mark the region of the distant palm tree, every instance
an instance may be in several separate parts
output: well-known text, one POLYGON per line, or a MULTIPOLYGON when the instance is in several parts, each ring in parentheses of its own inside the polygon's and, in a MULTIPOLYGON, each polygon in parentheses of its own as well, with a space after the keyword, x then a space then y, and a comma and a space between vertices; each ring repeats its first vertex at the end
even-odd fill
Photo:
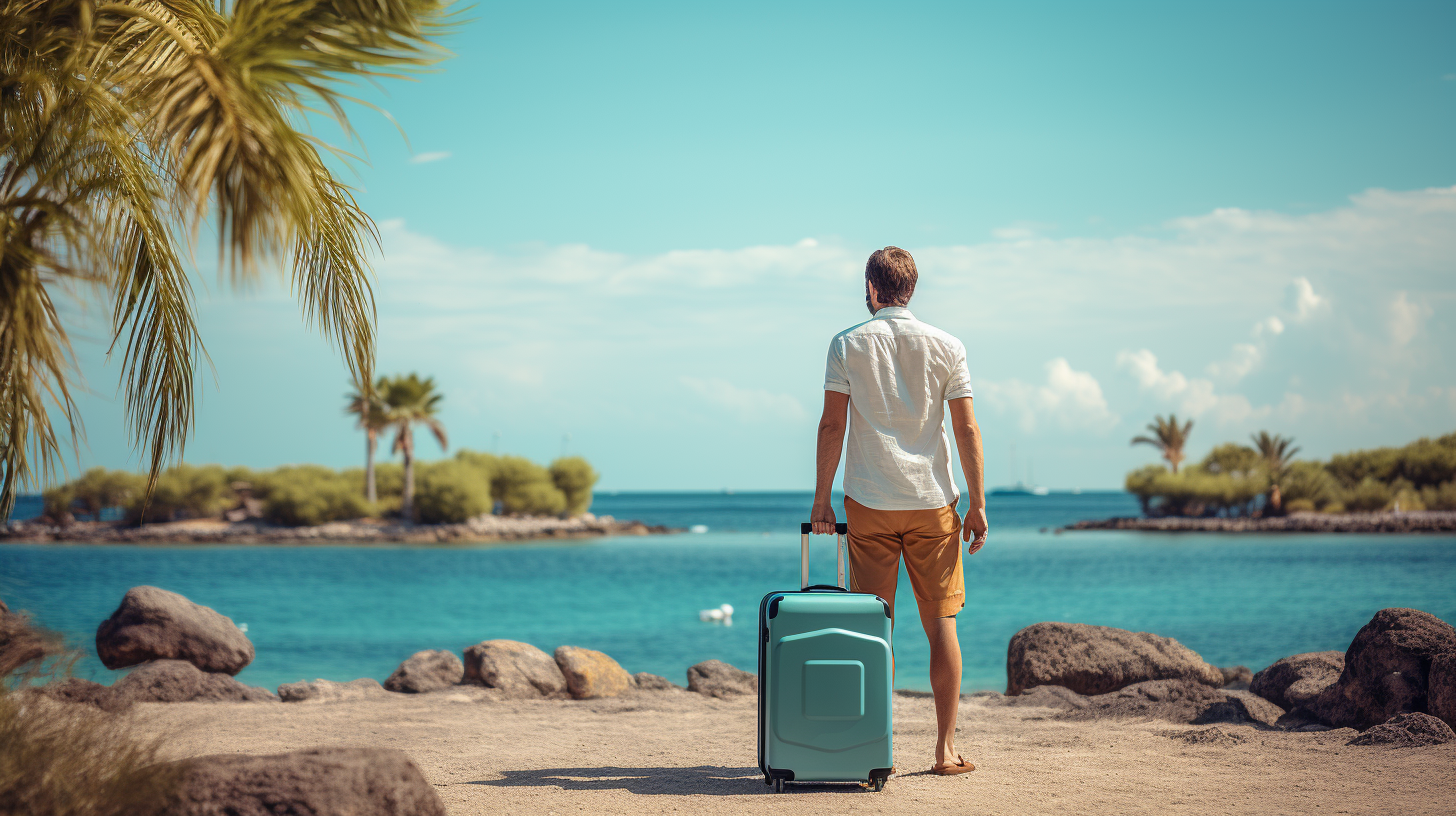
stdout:
POLYGON ((1131 445, 1148 444, 1160 449, 1162 457, 1170 463, 1172 472, 1176 474, 1184 456, 1183 450, 1194 422, 1190 420, 1180 426, 1175 414, 1171 414, 1166 419, 1155 415, 1155 421, 1146 427, 1153 433, 1152 437, 1139 435, 1131 440, 1131 445))
POLYGON ((352 393, 346 395, 347 402, 346 413, 358 416, 357 426, 366 432, 366 466, 365 470, 366 490, 366 500, 372 504, 377 501, 375 470, 375 455, 379 434, 389 427, 388 408, 383 399, 382 394, 386 386, 387 379, 381 376, 371 389, 366 393, 365 389, 356 388, 352 393))
POLYGON ((1270 481, 1270 487, 1267 495, 1268 507, 1271 514, 1282 514, 1282 497, 1280 484, 1290 462, 1301 449, 1293 444, 1295 439, 1270 434, 1266 431, 1261 431, 1255 435, 1251 434, 1251 440, 1266 466, 1270 481))
POLYGON ((403 485, 401 507, 401 516, 408 521, 413 519, 414 473, 413 469, 414 455, 413 425, 417 423, 425 425, 434 435, 443 450, 448 447, 446 432, 436 415, 443 396, 435 391, 433 378, 420 378, 416 373, 384 379, 380 391, 386 410, 386 426, 396 429, 391 451, 403 454, 403 485))
POLYGON ((8 515, 19 488, 50 482, 62 458, 63 426, 74 450, 81 442, 81 419, 71 389, 80 376, 55 293, 90 292, 110 302, 108 326, 84 324, 87 336, 107 336, 120 361, 127 431, 149 464, 151 484, 193 431, 196 363, 204 357, 186 260, 204 224, 218 235, 218 267, 224 281, 243 286, 278 269, 289 275, 306 319, 333 337, 356 382, 371 379, 376 335, 367 257, 377 238, 374 224, 323 155, 344 155, 312 135, 316 118, 329 117, 351 136, 341 85, 425 66, 446 53, 432 42, 454 14, 436 0, 323 1, 319 0, 3 0, 0 4, 0 518, 8 515))

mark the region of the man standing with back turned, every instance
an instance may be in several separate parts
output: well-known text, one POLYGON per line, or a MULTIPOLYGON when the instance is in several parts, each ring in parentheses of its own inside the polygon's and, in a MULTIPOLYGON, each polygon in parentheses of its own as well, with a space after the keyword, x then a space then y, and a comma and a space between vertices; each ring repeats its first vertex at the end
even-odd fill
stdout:
POLYGON ((962 668, 954 617, 964 605, 965 591, 958 532, 973 555, 985 544, 988 527, 984 504, 982 443, 973 411, 965 348, 955 337, 915 319, 907 307, 919 277, 912 256, 894 246, 873 252, 866 265, 866 303, 874 318, 835 336, 828 351, 823 415, 818 427, 816 493, 810 517, 816 534, 833 534, 836 519, 831 503, 831 490, 848 427, 848 447, 844 487, 852 590, 880 595, 893 609, 900 560, 903 555, 931 652, 930 675, 939 727, 933 772, 947 776, 975 769, 957 753, 954 742, 962 668), (949 444, 942 425, 948 401, 959 455, 971 503, 962 524, 956 508, 960 496, 951 474, 949 444))

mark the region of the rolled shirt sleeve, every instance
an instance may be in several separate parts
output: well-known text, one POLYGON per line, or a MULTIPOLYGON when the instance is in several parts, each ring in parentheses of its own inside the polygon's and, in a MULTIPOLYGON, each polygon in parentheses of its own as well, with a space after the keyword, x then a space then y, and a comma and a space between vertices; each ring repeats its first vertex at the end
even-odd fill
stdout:
POLYGON ((827 357, 824 390, 850 394, 850 385, 845 365, 844 345, 841 337, 836 336, 831 342, 827 357))
POLYGON ((946 382, 944 400, 973 397, 964 345, 958 344, 954 351, 950 375, 946 382))

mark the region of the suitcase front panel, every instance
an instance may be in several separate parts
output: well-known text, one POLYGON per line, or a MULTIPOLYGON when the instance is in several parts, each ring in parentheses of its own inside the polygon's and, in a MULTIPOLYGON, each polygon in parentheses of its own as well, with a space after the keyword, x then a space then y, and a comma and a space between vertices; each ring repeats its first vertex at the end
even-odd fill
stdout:
POLYGON ((892 765, 891 708, 892 668, 889 618, 883 601, 876 596, 858 593, 813 591, 773 593, 762 604, 760 682, 760 759, 762 768, 790 771, 798 781, 857 781, 892 765))

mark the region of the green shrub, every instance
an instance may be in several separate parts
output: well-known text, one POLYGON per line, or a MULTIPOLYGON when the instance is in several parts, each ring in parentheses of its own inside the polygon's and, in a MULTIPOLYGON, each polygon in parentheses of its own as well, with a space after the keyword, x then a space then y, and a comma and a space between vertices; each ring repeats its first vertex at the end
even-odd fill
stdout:
POLYGON ((69 483, 50 488, 42 493, 43 506, 42 517, 51 523, 62 527, 67 526, 75 520, 73 514, 76 496, 73 488, 69 483))
POLYGON ((495 476, 492 480, 492 495, 502 503, 503 511, 509 514, 540 515, 554 515, 562 513, 567 507, 566 497, 553 481, 548 470, 522 457, 504 456, 497 459, 495 476))
POLYGON ((1418 488, 1438 485, 1456 478, 1456 434, 1450 434, 1435 440, 1424 438, 1400 448, 1382 448, 1350 452, 1332 457, 1328 467, 1347 489, 1356 487, 1367 479, 1389 484, 1398 479, 1405 479, 1418 488))
POLYGON ((457 459, 428 464, 417 468, 416 477, 415 509, 420 521, 426 523, 457 523, 493 511, 490 481, 479 467, 457 459))
POLYGON ((71 484, 80 511, 88 514, 98 521, 102 511, 114 507, 124 507, 134 499, 145 492, 146 480, 144 476, 124 471, 113 471, 98 466, 89 470, 71 484))
POLYGON ((1281 494, 1286 508, 1294 501, 1309 501, 1314 507, 1321 508, 1325 505, 1340 499, 1343 492, 1339 483, 1324 466, 1316 462, 1295 462, 1289 465, 1280 483, 1281 494))
POLYGON ((1359 484, 1345 492, 1342 503, 1349 511, 1358 512, 1367 512, 1383 510, 1390 505, 1393 499, 1393 492, 1389 487, 1373 477, 1367 476, 1359 484))
POLYGON ((580 515, 588 510, 592 501, 592 488, 599 479, 599 475, 586 460, 580 457, 564 457, 553 462, 549 468, 549 472, 554 485, 565 495, 566 511, 572 515, 580 515))
POLYGON ((1316 509, 1315 503, 1311 499, 1300 498, 1284 503, 1284 509, 1287 513, 1310 512, 1316 509))
POLYGON ((134 495, 127 505, 127 518, 133 522, 161 522, 192 518, 205 518, 219 515, 231 500, 225 469, 217 465, 195 466, 180 464, 163 472, 159 477, 149 503, 144 490, 134 495))
POLYGON ((1420 489, 1421 503, 1429 510, 1456 510, 1456 481, 1449 481, 1437 486, 1430 486, 1420 489))
POLYGON ((1342 514, 1347 512, 1346 506, 1341 501, 1336 501, 1325 505, 1320 508, 1321 512, 1332 514, 1342 514))
POLYGON ((293 526, 308 526, 368 516, 369 508, 359 487, 346 475, 315 464, 280 468, 272 472, 255 476, 253 480, 254 494, 264 501, 264 517, 276 523, 293 526))
POLYGON ((1226 443, 1215 447, 1199 465, 1206 473, 1221 474, 1250 475, 1263 470, 1264 463, 1258 452, 1248 446, 1236 443, 1226 443))
POLYGON ((558 515, 566 510, 566 499, 564 494, 549 481, 542 480, 511 485, 501 499, 504 511, 509 514, 541 516, 558 515))
POLYGON ((1149 466, 1130 473, 1126 481, 1127 489, 1139 498, 1145 514, 1157 516, 1249 515, 1267 483, 1263 475, 1237 475, 1225 472, 1210 473, 1201 466, 1188 467, 1175 475, 1162 466, 1149 466))

